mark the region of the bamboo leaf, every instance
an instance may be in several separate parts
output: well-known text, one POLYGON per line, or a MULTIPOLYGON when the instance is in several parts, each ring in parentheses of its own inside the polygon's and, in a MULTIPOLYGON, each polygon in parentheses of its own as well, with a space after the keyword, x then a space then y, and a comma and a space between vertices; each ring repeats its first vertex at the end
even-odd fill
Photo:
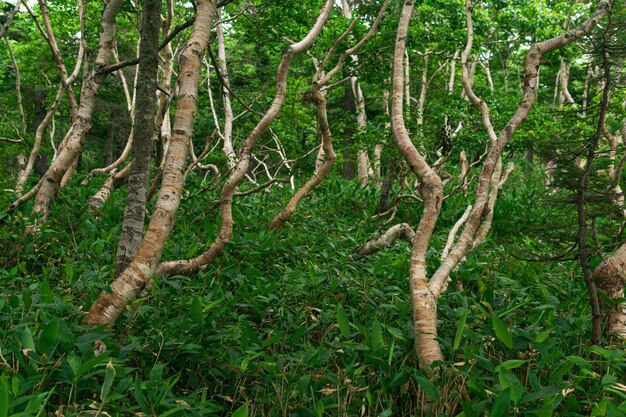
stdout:
POLYGON ((114 378, 115 378, 116 372, 111 360, 110 359, 105 369, 105 377, 104 382, 101 389, 100 397, 103 404, 108 398, 114 378))
POLYGON ((457 327, 455 336, 453 344, 453 350, 456 351, 460 345, 460 343, 464 330, 469 310, 465 309, 460 319, 457 327))
POLYGON ((236 410, 233 412, 232 417, 248 417, 249 413, 248 405, 249 404, 245 403, 236 410))
POLYGON ((191 319, 196 323, 201 323, 203 320, 202 302, 199 296, 194 296, 191 302, 190 313, 190 315, 191 319))
POLYGON ((338 305, 336 315, 338 325, 341 333, 343 337, 348 338, 350 335, 350 323, 347 315, 345 311, 341 305, 338 305))
POLYGON ((513 340, 508 328, 504 322, 494 313, 492 315, 492 322, 495 333, 498 338, 510 349, 513 347, 513 340))

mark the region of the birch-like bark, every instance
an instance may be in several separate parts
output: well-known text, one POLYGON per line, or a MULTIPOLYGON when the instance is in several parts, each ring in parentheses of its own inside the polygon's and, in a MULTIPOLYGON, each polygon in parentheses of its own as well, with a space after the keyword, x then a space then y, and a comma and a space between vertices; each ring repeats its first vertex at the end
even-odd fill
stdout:
MULTIPOLYGON (((46 32, 44 37, 50 47, 52 55, 60 74, 62 83, 63 83, 70 106, 70 112, 73 124, 78 114, 78 105, 75 98, 71 84, 78 74, 81 65, 78 63, 70 77, 67 71, 54 34, 50 20, 46 0, 38 0, 39 5, 46 32)), ((84 40, 84 22, 82 1, 78 2, 79 15, 81 18, 81 27, 84 40)), ((84 44, 82 40, 79 47, 78 58, 79 62, 82 60, 84 44)))
POLYGON ((192 138, 202 56, 205 52, 216 10, 217 0, 198 0, 197 5, 197 14, 191 35, 180 56, 177 102, 177 106, 172 136, 163 172, 163 181, 153 213, 143 240, 135 256, 129 265, 111 285, 111 292, 103 292, 89 309, 85 321, 90 324, 104 324, 114 322, 128 304, 152 277, 161 258, 166 240, 173 226, 175 215, 181 200, 184 183, 184 172, 189 150, 189 142, 192 138))
POLYGON ((315 188, 325 178, 332 168, 336 158, 332 145, 331 131, 329 127, 326 109, 326 98, 320 90, 318 85, 313 83, 312 100, 316 103, 317 113, 317 117, 322 136, 322 146, 324 150, 324 162, 315 173, 311 179, 297 191, 287 204, 285 208, 271 221, 269 229, 281 229, 295 211, 299 202, 315 188))
POLYGON ((406 108, 405 110, 407 115, 411 114, 410 113, 411 100, 410 83, 410 63, 409 58, 408 51, 405 50, 404 55, 404 59, 403 63, 404 67, 404 92, 406 104, 406 108))
POLYGON ((327 0, 313 27, 303 39, 284 48, 281 61, 277 71, 277 84, 275 96, 271 106, 248 136, 241 149, 236 167, 232 170, 228 179, 222 189, 220 201, 221 205, 221 223, 219 232, 215 239, 201 255, 191 259, 165 262, 160 265, 156 272, 160 275, 184 274, 188 275, 196 272, 204 268, 214 260, 222 251, 231 238, 233 226, 232 203, 237 186, 245 176, 248 170, 252 151, 258 140, 268 129, 282 107, 286 94, 288 71, 293 58, 307 50, 313 43, 326 23, 334 2, 333 0, 327 0))
MULTIPOLYGON (((233 169, 237 163, 237 156, 233 147, 232 136, 233 114, 230 98, 230 87, 227 64, 226 57, 224 33, 222 24, 219 22, 216 26, 216 30, 218 43, 218 56, 220 72, 223 84, 222 89, 222 93, 224 108, 223 150, 226 157, 229 169, 233 169)), ((220 18, 218 14, 218 19, 220 18)))
MULTIPOLYGON (((357 77, 353 77, 353 87, 357 116, 357 125, 360 133, 364 133, 366 130, 367 122, 365 108, 365 103, 362 90, 357 77)), ((369 181, 371 169, 367 150, 363 149, 359 149, 357 156, 357 171, 360 182, 362 186, 366 186, 369 181)))
MULTIPOLYGON (((36 159, 39 153, 42 139, 49 124, 54 120, 54 116, 61 103, 63 92, 67 95, 70 108, 70 120, 74 123, 78 113, 76 100, 72 90, 71 85, 77 77, 82 66, 85 48, 85 10, 83 6, 82 0, 78 1, 77 5, 80 18, 81 38, 77 59, 72 74, 68 74, 55 39, 54 33, 51 26, 45 1, 40 0, 40 7, 46 31, 37 23, 43 37, 47 41, 60 73, 61 81, 58 91, 52 106, 40 122, 36 129, 34 143, 26 165, 25 169, 18 178, 16 186, 16 194, 21 195, 27 180, 32 173, 36 159)), ((55 154, 53 161, 56 159, 57 151, 55 148, 55 154)))
POLYGON ((467 175, 468 177, 469 169, 469 164, 467 158, 466 153, 463 149, 460 153, 460 170, 461 186, 463 190, 467 190, 468 186, 467 175))
POLYGON ((22 102, 21 87, 20 72, 19 67, 16 60, 8 37, 5 37, 5 41, 12 63, 13 67, 15 71, 15 85, 17 104, 20 115, 20 130, 25 133, 25 119, 23 106, 22 102))
POLYGON ((428 86, 428 73, 429 57, 430 53, 428 49, 423 53, 423 66, 421 76, 420 85, 421 85, 419 98, 417 102, 417 125, 422 127, 423 123, 424 113, 424 108, 428 86))
POLYGON ((102 186, 94 196, 89 199, 88 206, 88 211, 92 216, 97 217, 101 214, 102 208, 110 198, 113 192, 125 183, 127 182, 131 169, 131 164, 129 164, 118 172, 112 172, 102 186))
MULTIPOLYGON (((624 297, 624 288, 626 285, 626 244, 623 244, 615 253, 600 264, 593 272, 593 278, 599 290, 603 292, 610 300, 617 300, 624 297)), ((605 331, 610 337, 614 337, 621 341, 626 340, 626 303, 621 301, 610 307, 607 316, 607 323, 608 327, 605 331)))
POLYGON ((471 68, 468 68, 467 59, 472 49, 473 31, 470 2, 466 0, 466 18, 468 41, 462 56, 464 92, 467 97, 481 109, 483 123, 488 133, 491 145, 480 176, 474 205, 458 239, 428 282, 426 272, 426 254, 433 229, 439 213, 442 196, 441 180, 424 159, 412 143, 404 125, 402 108, 404 83, 402 65, 408 26, 414 5, 411 1, 405 1, 398 28, 394 52, 392 118, 392 127, 395 139, 403 155, 420 179, 424 204, 424 211, 417 229, 411 256, 410 278, 417 356, 422 370, 431 370, 434 362, 443 359, 437 338, 437 302, 449 279, 451 272, 474 245, 476 235, 488 214, 490 198, 502 182, 500 175, 495 182, 494 173, 500 165, 501 154, 509 139, 526 118, 536 99, 537 73, 545 54, 576 41, 593 29, 606 14, 611 2, 604 0, 599 1, 592 17, 579 29, 570 31, 566 34, 531 45, 524 61, 524 96, 519 107, 500 134, 496 135, 491 124, 488 106, 473 93, 471 82, 471 68))
POLYGON ((587 115, 587 111, 589 92, 590 85, 591 69, 591 64, 588 64, 585 79, 582 102, 582 116, 584 119, 587 115))
MULTIPOLYGON (((291 217, 300 201, 314 189, 329 173, 336 159, 332 146, 331 136, 326 113, 326 100, 321 87, 327 86, 334 75, 338 73, 346 57, 350 56, 356 59, 355 55, 371 38, 375 32, 387 8, 389 1, 385 0, 375 20, 367 33, 357 44, 341 53, 338 61, 333 69, 324 75, 324 66, 329 60, 332 53, 341 40, 348 35, 356 20, 354 20, 345 32, 337 38, 336 42, 327 52, 326 56, 319 65, 314 61, 317 68, 313 78, 311 98, 316 104, 318 120, 318 124, 322 134, 322 145, 324 152, 324 162, 309 181, 299 190, 294 194, 285 207, 270 223, 270 229, 280 230, 291 217)), ((370 164, 366 161, 360 166, 364 168, 365 186, 369 177, 367 166, 370 164)), ((361 116, 360 129, 365 129, 365 115, 363 106, 361 116)), ((359 88, 355 88, 357 94, 362 95, 359 88)))
POLYGON ((98 51, 94 62, 94 66, 84 81, 81 93, 81 98, 76 120, 72 125, 60 147, 58 155, 45 174, 36 196, 33 211, 41 216, 42 221, 46 221, 49 215, 51 205, 61 184, 62 179, 66 173, 77 160, 83 145, 86 133, 91 129, 91 120, 97 91, 105 78, 97 71, 107 65, 111 53, 111 49, 114 33, 115 19, 123 0, 110 0, 105 7, 101 23, 101 30, 98 51))
POLYGON ((455 81, 456 69, 456 61, 458 58, 459 54, 459 50, 456 50, 450 63, 450 75, 448 85, 448 93, 451 94, 453 93, 455 81))
POLYGON ((364 245, 357 249, 357 253, 362 256, 369 255, 374 253, 382 249, 389 248, 396 240, 401 239, 412 245, 415 238, 415 233, 412 227, 407 223, 402 223, 391 227, 380 236, 379 237, 368 242, 364 245))
POLYGON ((0 38, 4 37, 11 24, 12 21, 15 15, 18 12, 21 5, 21 0, 17 0, 14 8, 9 12, 5 22, 1 28, 0 29, 0 38))
POLYGON ((561 57, 560 64, 560 68, 557 77, 559 90, 558 101, 558 105, 563 105, 567 102, 569 104, 574 104, 575 101, 571 95, 568 88, 569 82, 569 67, 563 57, 561 57))
POLYGON ((131 168, 128 183, 126 202, 119 243, 116 256, 116 275, 120 274, 130 262, 136 253, 141 243, 143 232, 145 217, 147 188, 149 183, 151 155, 153 140, 157 134, 155 130, 155 110, 157 83, 159 34, 161 15, 161 0, 143 0, 143 6, 139 52, 139 65, 137 70, 133 122, 132 157, 131 168))
MULTIPOLYGON (((537 74, 544 55, 550 52, 577 41, 595 27, 606 15, 610 7, 610 0, 599 0, 591 18, 586 21, 579 29, 571 30, 567 33, 532 45, 526 55, 524 61, 524 95, 517 110, 500 133, 488 153, 479 180, 474 207, 457 242, 451 250, 449 255, 432 276, 430 287, 434 294, 438 297, 450 273, 473 245, 474 236, 481 224, 482 217, 487 214, 485 210, 487 204, 492 175, 504 148, 515 131, 526 119, 530 110, 536 102, 537 74)), ((467 14, 468 38, 474 34, 471 28, 471 16, 468 10, 467 14)), ((466 6, 469 11, 469 2, 466 0, 466 6)))
POLYGON ((403 91, 407 81, 403 69, 403 63, 406 52, 406 41, 410 19, 414 8, 414 2, 409 0, 404 3, 396 34, 393 62, 391 123, 394 139, 403 156, 422 183, 423 211, 415 236, 410 261, 409 282, 415 333, 415 341, 418 360, 421 368, 428 371, 434 362, 444 360, 437 338, 437 299, 428 287, 428 282, 426 268, 426 255, 434 228, 439 214, 443 197, 443 185, 441 180, 412 143, 404 123, 403 110, 403 91))
POLYGON ((65 90, 62 84, 61 84, 58 89, 55 99, 52 106, 36 129, 34 143, 25 168, 21 173, 16 184, 16 193, 18 196, 22 194, 26 182, 32 173, 37 156, 38 156, 43 136, 47 127, 53 118, 61 102, 65 90))

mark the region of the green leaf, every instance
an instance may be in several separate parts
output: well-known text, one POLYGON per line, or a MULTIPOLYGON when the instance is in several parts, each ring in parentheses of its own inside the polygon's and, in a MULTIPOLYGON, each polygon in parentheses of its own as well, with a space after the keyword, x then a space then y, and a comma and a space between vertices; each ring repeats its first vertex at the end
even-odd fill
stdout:
POLYGON ((136 378, 135 383, 134 397, 138 404, 141 408, 143 412, 149 415, 150 411, 147 406, 146 402, 142 389, 141 384, 141 380, 138 378, 136 378))
POLYGON ((376 319, 372 325, 371 334, 372 347, 376 348, 384 345, 384 341, 380 324, 376 319))
POLYGON ((495 333, 498 338, 510 349, 513 347, 513 340, 508 328, 504 322, 493 312, 491 316, 492 318, 492 322, 495 333))
POLYGON ((526 360, 508 360, 504 362, 503 362, 496 367, 496 372, 497 372, 501 369, 513 369, 517 368, 521 366, 527 362, 526 360))
POLYGON ((249 412, 248 405, 249 404, 245 403, 236 410, 233 412, 232 417, 248 417, 249 412))
POLYGON ((479 417, 479 416, 474 409, 474 405, 470 403, 463 403, 462 408, 465 415, 465 417, 479 417))
POLYGON ((54 319, 50 321, 44 329, 39 339, 39 350, 42 354, 47 352, 56 345, 59 339, 60 335, 60 322, 58 318, 54 318, 54 319))
POLYGON ((9 405, 9 397, 8 382, 5 376, 1 376, 0 379, 0 417, 8 417, 9 405))
POLYGON ((22 335, 22 347, 23 349, 27 349, 31 351, 36 352, 35 346, 32 334, 28 326, 24 329, 24 331, 22 335))
POLYGON ((463 334, 469 310, 465 309, 460 319, 457 327, 453 344, 453 351, 455 351, 459 348, 461 339, 463 334))
POLYGON ((551 334, 552 330, 553 329, 548 329, 538 334, 535 339, 535 342, 540 343, 544 342, 549 336, 551 334))
POLYGON ((499 417, 507 415, 508 408, 510 403, 510 389, 506 389, 500 393, 496 399, 490 412, 488 417, 499 417))
POLYGON ((191 319, 196 323, 202 323, 203 321, 202 301, 200 297, 198 296, 194 296, 191 302, 190 313, 190 315, 191 319))
POLYGON ((347 315, 340 303, 337 307, 336 318, 337 316, 337 322, 341 333, 343 337, 348 338, 350 335, 350 323, 347 315))
POLYGON ((439 400, 439 392, 437 386, 432 382, 428 379, 415 374, 415 379, 418 384, 423 390, 428 397, 429 397, 431 401, 435 402, 439 400))
POLYGON ((105 377, 104 382, 101 389, 100 397, 102 402, 105 403, 108 398, 112 384, 116 374, 116 372, 111 360, 110 359, 105 369, 105 377))
POLYGON ((297 387, 299 392, 302 394, 306 393, 308 389, 310 383, 311 377, 310 375, 304 375, 299 378, 299 379, 297 383, 297 387))

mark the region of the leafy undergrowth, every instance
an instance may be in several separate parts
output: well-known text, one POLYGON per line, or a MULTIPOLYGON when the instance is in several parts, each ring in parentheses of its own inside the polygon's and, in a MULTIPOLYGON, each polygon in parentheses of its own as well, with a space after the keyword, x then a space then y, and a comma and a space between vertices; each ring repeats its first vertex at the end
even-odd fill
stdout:
MULTIPOLYGON (((54 206, 52 220, 35 234, 24 234, 28 221, 16 215, 5 218, 0 233, 0 416, 60 415, 235 416, 389 416, 455 415, 626 416, 626 359, 624 350, 589 346, 590 317, 586 292, 575 262, 533 263, 516 259, 517 241, 532 247, 542 244, 525 235, 527 228, 550 223, 552 214, 531 203, 542 192, 527 185, 521 173, 514 173, 499 202, 492 236, 460 266, 439 306, 439 335, 447 362, 444 370, 429 378, 417 369, 413 346, 407 275, 409 248, 404 241, 365 259, 357 256, 353 250, 372 236, 378 225, 370 219, 377 205, 377 191, 339 180, 330 180, 306 200, 287 227, 279 233, 268 232, 267 225, 291 194, 287 187, 235 201, 235 235, 223 254, 208 269, 193 277, 173 276, 158 281, 150 291, 134 301, 112 329, 87 329, 81 323, 84 311, 112 280, 112 258, 118 238, 123 193, 113 197, 101 219, 92 219, 78 202, 86 202, 93 189, 82 187, 67 188, 54 206), (94 357, 94 341, 103 340, 108 350, 94 357)), ((217 231, 218 212, 209 210, 215 193, 186 197, 164 257, 168 259, 196 256, 217 231)), ((429 257, 434 268, 448 230, 463 211, 466 197, 460 194, 446 202, 429 257)), ((397 220, 416 224, 420 207, 401 205, 397 220)), ((3 195, 1 203, 5 208, 10 196, 3 195)))

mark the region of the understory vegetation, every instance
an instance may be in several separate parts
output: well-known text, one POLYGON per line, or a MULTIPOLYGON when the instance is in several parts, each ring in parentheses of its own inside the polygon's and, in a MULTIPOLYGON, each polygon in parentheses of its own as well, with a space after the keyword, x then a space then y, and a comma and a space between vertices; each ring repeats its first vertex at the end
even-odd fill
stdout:
MULTIPOLYGON (((83 312, 113 278, 112 260, 122 214, 123 194, 115 196, 102 219, 95 219, 70 201, 87 198, 95 189, 72 187, 55 207, 54 220, 42 227, 40 240, 23 233, 26 219, 2 227, 0 269, 4 296, 0 300, 2 375, 0 415, 46 415, 95 415, 103 411, 111 415, 288 415, 299 416, 356 415, 360 416, 431 415, 420 407, 426 397, 435 405, 435 414, 460 410, 467 416, 537 415, 613 416, 626 414, 625 351, 590 345, 591 318, 586 288, 575 262, 532 262, 551 248, 536 235, 563 220, 542 183, 543 172, 520 169, 515 172, 499 201, 491 237, 459 267, 440 307, 440 337, 450 371, 430 377, 416 368, 410 306, 406 295, 409 246, 403 241, 373 256, 359 257, 354 251, 377 227, 371 219, 378 204, 378 191, 336 178, 324 183, 288 228, 278 233, 267 232, 267 224, 289 195, 288 187, 246 197, 238 202, 235 223, 241 225, 223 256, 195 277, 172 276, 159 281, 132 303, 114 328, 89 330, 82 324, 83 312), (101 338, 107 351, 94 357, 93 342, 101 338)), ((193 256, 204 236, 214 233, 216 212, 207 212, 217 195, 209 191, 197 196, 189 196, 164 257, 193 256)), ((454 222, 464 207, 463 193, 453 197, 440 220, 442 226, 454 222)), ((400 205, 398 217, 415 223, 411 204, 400 205)), ((190 188, 202 179, 194 175, 190 188)), ((437 263, 437 252, 428 256, 437 263)))
POLYGON ((626 3, 613 0, 305 0, 54 0, 0 1, 0 417, 140 416, 277 417, 389 417, 626 416, 626 202, 622 185, 626 176, 626 3))

